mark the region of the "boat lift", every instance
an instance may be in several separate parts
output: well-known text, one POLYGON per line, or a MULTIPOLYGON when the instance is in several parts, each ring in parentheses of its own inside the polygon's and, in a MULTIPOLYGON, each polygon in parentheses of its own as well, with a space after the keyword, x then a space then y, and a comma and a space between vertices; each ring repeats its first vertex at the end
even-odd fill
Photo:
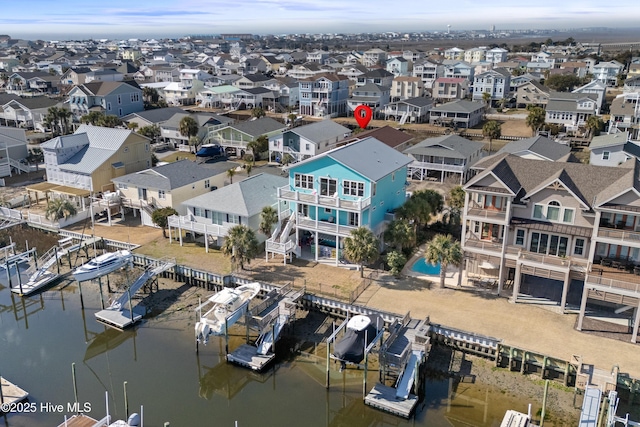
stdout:
POLYGON ((144 272, 132 283, 120 297, 113 301, 108 308, 95 313, 97 320, 109 326, 122 330, 132 325, 140 320, 146 312, 141 311, 140 306, 132 307, 132 298, 147 282, 151 278, 175 266, 175 260, 162 259, 147 266, 144 272))
POLYGON ((228 354, 228 344, 226 358, 229 362, 250 368, 254 371, 260 371, 275 358, 275 344, 280 337, 285 325, 295 319, 295 314, 298 302, 304 293, 304 289, 296 290, 289 284, 280 288, 274 289, 268 293, 260 304, 247 311, 245 324, 247 328, 247 343, 228 354), (259 335, 254 345, 249 344, 249 328, 258 329, 259 335))

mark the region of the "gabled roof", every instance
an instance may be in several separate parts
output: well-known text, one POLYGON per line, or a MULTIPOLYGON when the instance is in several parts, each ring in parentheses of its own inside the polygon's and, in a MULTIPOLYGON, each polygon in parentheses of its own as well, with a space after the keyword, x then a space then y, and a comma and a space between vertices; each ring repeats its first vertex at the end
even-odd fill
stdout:
POLYGON ((371 78, 380 78, 393 77, 394 75, 386 70, 381 68, 377 69, 375 69, 371 70, 360 76, 358 77, 371 78))
POLYGON ((111 180, 115 183, 122 183, 141 188, 148 188, 168 191, 180 188, 205 179, 210 178, 226 171, 216 170, 201 166, 190 160, 181 160, 134 173, 128 174, 111 180))
POLYGON ((162 124, 162 127, 179 129, 181 120, 186 117, 191 117, 195 120, 199 127, 201 127, 207 124, 213 124, 215 125, 232 123, 234 120, 224 116, 220 116, 213 113, 206 113, 204 112, 190 113, 183 110, 176 113, 170 118, 162 124))
POLYGON ((292 165, 290 169, 294 169, 304 164, 316 161, 321 158, 328 157, 374 182, 409 164, 412 160, 408 157, 392 148, 375 138, 371 137, 370 137, 339 147, 303 161, 292 165))
POLYGON ((457 135, 448 135, 437 137, 425 139, 417 144, 403 151, 403 153, 411 155, 431 155, 451 158, 466 159, 479 151, 483 148, 484 143, 472 141, 468 140, 457 135))
POLYGON ((254 83, 263 82, 273 79, 261 73, 256 73, 254 74, 248 74, 241 77, 241 79, 243 78, 248 80, 254 83))
POLYGON ((589 149, 591 150, 600 148, 604 148, 623 145, 627 143, 629 139, 629 135, 628 130, 624 132, 615 133, 611 134, 606 134, 593 137, 591 142, 589 145, 589 149))
POLYGON ((78 87, 88 93, 95 96, 104 96, 109 94, 123 85, 128 85, 133 87, 131 88, 141 89, 136 82, 131 80, 132 81, 112 82, 92 82, 84 84, 78 87))
POLYGON ((364 92, 383 93, 387 91, 388 91, 388 89, 374 83, 367 83, 361 86, 356 86, 353 90, 354 95, 358 92, 364 92))
POLYGON ((570 147, 566 145, 560 144, 545 137, 541 136, 536 136, 529 138, 523 139, 510 142, 503 147, 497 154, 507 153, 512 154, 516 154, 527 151, 531 152, 550 161, 559 161, 569 155, 571 151, 570 147))
POLYGON ((27 144, 26 132, 24 129, 16 128, 12 127, 0 126, 0 144, 6 144, 8 147, 27 144))
POLYGON ((436 106, 431 108, 431 111, 452 112, 459 112, 470 113, 475 112, 484 108, 484 104, 479 102, 470 101, 464 100, 455 100, 455 101, 436 106))
POLYGON ((373 137, 389 146, 389 147, 394 148, 413 140, 413 136, 402 131, 391 127, 387 125, 383 127, 361 132, 347 140, 346 143, 349 143, 369 137, 373 137))
POLYGON ((269 117, 262 117, 256 120, 249 120, 229 126, 238 131, 256 138, 262 135, 274 132, 280 130, 285 130, 287 126, 269 117))
POLYGON ((292 132, 312 142, 319 142, 329 140, 336 138, 340 140, 351 133, 351 130, 331 120, 323 120, 321 121, 298 127, 290 129, 286 132, 292 132))
POLYGON ((192 198, 182 203, 189 206, 203 207, 212 211, 222 212, 247 217, 251 217, 260 213, 263 207, 272 205, 277 202, 277 189, 288 184, 288 178, 276 175, 268 174, 257 174, 242 181, 231 184, 217 190, 192 198))
POLYGON ((128 121, 138 117, 148 122, 153 123, 160 123, 165 121, 171 118, 177 113, 182 113, 185 111, 178 107, 167 107, 165 108, 161 108, 148 110, 132 113, 122 118, 123 121, 128 121))

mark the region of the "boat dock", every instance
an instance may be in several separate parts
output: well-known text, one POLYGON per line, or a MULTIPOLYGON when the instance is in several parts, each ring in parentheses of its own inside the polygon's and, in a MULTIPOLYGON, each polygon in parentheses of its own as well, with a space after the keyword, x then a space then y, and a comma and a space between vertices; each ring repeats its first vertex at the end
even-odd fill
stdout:
POLYGON ((425 361, 430 349, 429 326, 428 319, 423 320, 413 319, 407 314, 404 318, 393 323, 389 328, 390 334, 381 346, 380 353, 381 379, 365 397, 365 404, 390 413, 406 418, 410 417, 418 401, 417 393, 410 393, 420 388, 420 377, 419 372, 425 361), (386 385, 387 380, 391 380, 393 386, 386 385))
POLYGON ((258 330, 260 334, 255 345, 245 344, 227 355, 227 361, 256 371, 260 371, 275 358, 274 347, 285 325, 295 319, 295 313, 298 302, 304 294, 304 290, 294 290, 288 285, 278 289, 272 289, 261 303, 247 311, 248 322, 246 327, 258 330))
POLYGON ((109 421, 108 416, 101 420, 97 420, 93 418, 83 414, 75 415, 67 419, 65 416, 65 421, 57 427, 105 427, 109 426, 109 421))
POLYGON ((132 307, 131 299, 147 282, 150 279, 159 274, 170 269, 175 266, 175 260, 164 260, 157 261, 148 265, 145 270, 127 289, 119 298, 112 302, 109 308, 100 311, 94 314, 98 321, 112 327, 122 330, 136 323, 146 314, 146 310, 141 306, 132 307))
POLYGON ((9 404, 16 403, 20 402, 25 399, 29 396, 28 392, 27 392, 14 384, 10 382, 4 377, 0 377, 0 402, 9 404))

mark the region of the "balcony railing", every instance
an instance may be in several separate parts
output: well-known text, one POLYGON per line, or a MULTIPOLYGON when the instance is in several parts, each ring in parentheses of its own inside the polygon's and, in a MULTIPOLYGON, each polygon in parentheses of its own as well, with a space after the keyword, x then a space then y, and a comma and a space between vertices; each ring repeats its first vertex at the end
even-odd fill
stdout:
POLYGON ((467 215, 470 216, 477 217, 485 219, 490 219, 503 221, 506 220, 506 211, 502 211, 487 209, 475 208, 471 208, 467 211, 467 215))
POLYGON ((285 186, 277 189, 277 195, 279 199, 290 201, 302 202, 306 204, 350 210, 361 211, 371 204, 371 200, 369 197, 364 199, 350 200, 342 199, 338 197, 322 196, 318 194, 304 193, 298 191, 290 190, 290 186, 285 186))
POLYGON ((173 215, 168 218, 168 224, 169 226, 212 236, 226 236, 230 227, 235 224, 228 224, 221 225, 208 223, 202 223, 192 220, 190 216, 181 216, 173 215))
POLYGON ((421 162, 417 161, 413 161, 409 166, 415 168, 422 168, 434 170, 463 173, 465 169, 465 165, 458 165, 443 163, 421 162))
POLYGON ((640 233, 632 231, 607 228, 603 227, 599 227, 598 232, 598 237, 600 237, 618 240, 629 241, 637 243, 640 243, 640 233))
POLYGON ((554 255, 541 254, 524 250, 517 246, 510 246, 512 245, 506 247, 506 254, 509 255, 517 257, 521 260, 523 260, 542 264, 558 266, 577 266, 586 268, 588 266, 588 262, 585 258, 571 257, 562 257, 554 255))
POLYGON ((286 254, 294 250, 296 245, 295 241, 290 239, 285 242, 281 243, 282 242, 277 242, 269 238, 266 242, 266 250, 269 251, 281 254, 286 254))
POLYGON ((619 280, 609 278, 598 275, 594 275, 588 274, 585 279, 585 283, 589 284, 593 284, 609 288, 626 290, 637 293, 640 293, 640 283, 635 283, 619 280))
POLYGON ((464 249, 479 249, 483 251, 487 251, 501 253, 502 251, 502 243, 500 243, 489 241, 473 239, 469 239, 464 242, 464 249))
POLYGON ((321 232, 329 234, 337 234, 341 236, 349 236, 352 230, 359 228, 355 226, 341 225, 325 221, 317 221, 312 219, 299 216, 297 224, 300 228, 321 232))

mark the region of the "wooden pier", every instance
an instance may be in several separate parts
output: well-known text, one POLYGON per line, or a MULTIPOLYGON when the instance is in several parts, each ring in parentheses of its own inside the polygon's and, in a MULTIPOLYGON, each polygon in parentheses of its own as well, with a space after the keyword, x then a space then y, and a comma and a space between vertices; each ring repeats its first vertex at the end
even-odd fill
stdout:
POLYGON ((67 419, 57 427, 108 427, 109 423, 107 419, 104 419, 99 421, 93 418, 83 414, 75 415, 67 419))
POLYGON ((29 396, 28 392, 27 392, 9 381, 3 377, 0 377, 0 402, 7 404, 11 404, 20 402, 25 399, 29 396))

